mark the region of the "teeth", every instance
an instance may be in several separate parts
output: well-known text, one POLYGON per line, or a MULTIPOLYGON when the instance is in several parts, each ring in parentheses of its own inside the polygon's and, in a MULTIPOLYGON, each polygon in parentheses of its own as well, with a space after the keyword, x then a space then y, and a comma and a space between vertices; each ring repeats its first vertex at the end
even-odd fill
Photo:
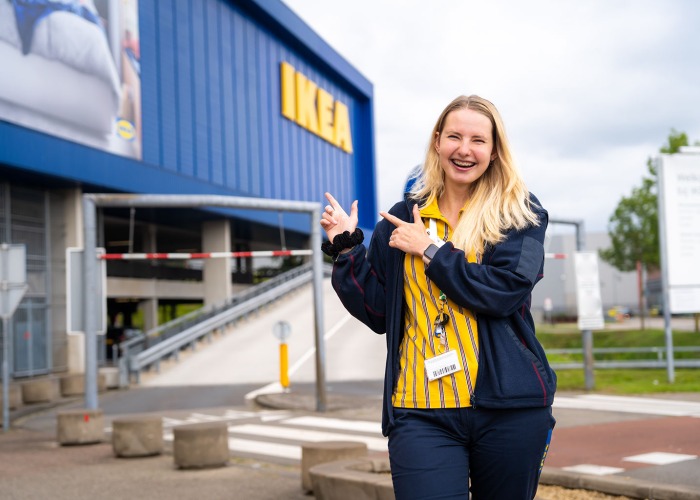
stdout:
POLYGON ((473 166, 475 163, 469 162, 465 162, 457 160, 453 160, 453 164, 454 162, 457 166, 466 168, 469 167, 473 166))

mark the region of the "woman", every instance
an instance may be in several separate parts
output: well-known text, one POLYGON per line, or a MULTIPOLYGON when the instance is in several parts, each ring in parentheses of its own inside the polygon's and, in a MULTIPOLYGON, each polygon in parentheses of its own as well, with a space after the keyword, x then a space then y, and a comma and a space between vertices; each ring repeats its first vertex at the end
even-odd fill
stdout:
POLYGON ((387 333, 387 352, 382 430, 389 439, 389 451, 395 494, 398 499, 468 498, 470 487, 473 499, 533 499, 554 425, 551 408, 557 380, 537 339, 530 310, 531 291, 542 276, 544 257, 543 243, 548 219, 547 213, 527 190, 513 162, 500 115, 492 103, 477 96, 459 96, 442 111, 433 130, 421 174, 411 193, 386 213, 376 227, 368 251, 362 244, 361 230, 357 229, 357 200, 347 214, 330 194, 320 223, 328 237, 323 250, 334 257, 333 286, 347 310, 377 333, 387 333))

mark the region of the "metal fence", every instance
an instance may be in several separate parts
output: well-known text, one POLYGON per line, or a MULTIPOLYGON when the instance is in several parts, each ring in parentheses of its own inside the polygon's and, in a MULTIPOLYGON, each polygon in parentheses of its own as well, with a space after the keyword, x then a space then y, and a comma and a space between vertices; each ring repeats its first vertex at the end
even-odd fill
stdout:
MULTIPOLYGON (((634 348, 593 348, 594 366, 597 369, 655 368, 662 369, 667 368, 666 353, 666 347, 638 347, 634 348), (637 355, 633 360, 629 355, 637 355)), ((556 348, 546 350, 552 368, 556 370, 580 369, 584 367, 582 348, 556 348), (570 361, 553 361, 557 355, 575 358, 570 361), (580 361, 575 359, 581 357, 580 361)), ((685 368, 700 368, 700 346, 675 346, 673 349, 675 366, 685 368), (680 353, 695 355, 695 357, 678 357, 680 353)))

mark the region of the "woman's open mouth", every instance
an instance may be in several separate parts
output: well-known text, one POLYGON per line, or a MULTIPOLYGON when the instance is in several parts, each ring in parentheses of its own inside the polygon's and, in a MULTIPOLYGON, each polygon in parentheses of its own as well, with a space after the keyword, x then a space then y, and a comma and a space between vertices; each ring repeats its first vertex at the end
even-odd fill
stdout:
POLYGON ((453 159, 451 161, 453 165, 454 165, 458 168, 463 169, 468 169, 473 167, 477 164, 474 162, 470 162, 453 159))

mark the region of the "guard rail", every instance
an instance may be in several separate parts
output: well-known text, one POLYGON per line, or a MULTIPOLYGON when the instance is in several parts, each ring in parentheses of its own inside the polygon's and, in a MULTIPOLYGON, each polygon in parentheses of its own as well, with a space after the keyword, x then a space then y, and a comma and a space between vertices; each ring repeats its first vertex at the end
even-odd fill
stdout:
MULTIPOLYGON (((125 387, 133 380, 139 384, 141 371, 152 366, 158 367, 161 360, 171 357, 177 357, 180 350, 189 345, 193 345, 202 338, 221 328, 226 326, 312 281, 312 264, 305 264, 266 281, 238 294, 222 305, 205 307, 192 312, 120 344, 120 386, 125 387)), ((330 273, 330 265, 324 269, 324 274, 330 273)))

